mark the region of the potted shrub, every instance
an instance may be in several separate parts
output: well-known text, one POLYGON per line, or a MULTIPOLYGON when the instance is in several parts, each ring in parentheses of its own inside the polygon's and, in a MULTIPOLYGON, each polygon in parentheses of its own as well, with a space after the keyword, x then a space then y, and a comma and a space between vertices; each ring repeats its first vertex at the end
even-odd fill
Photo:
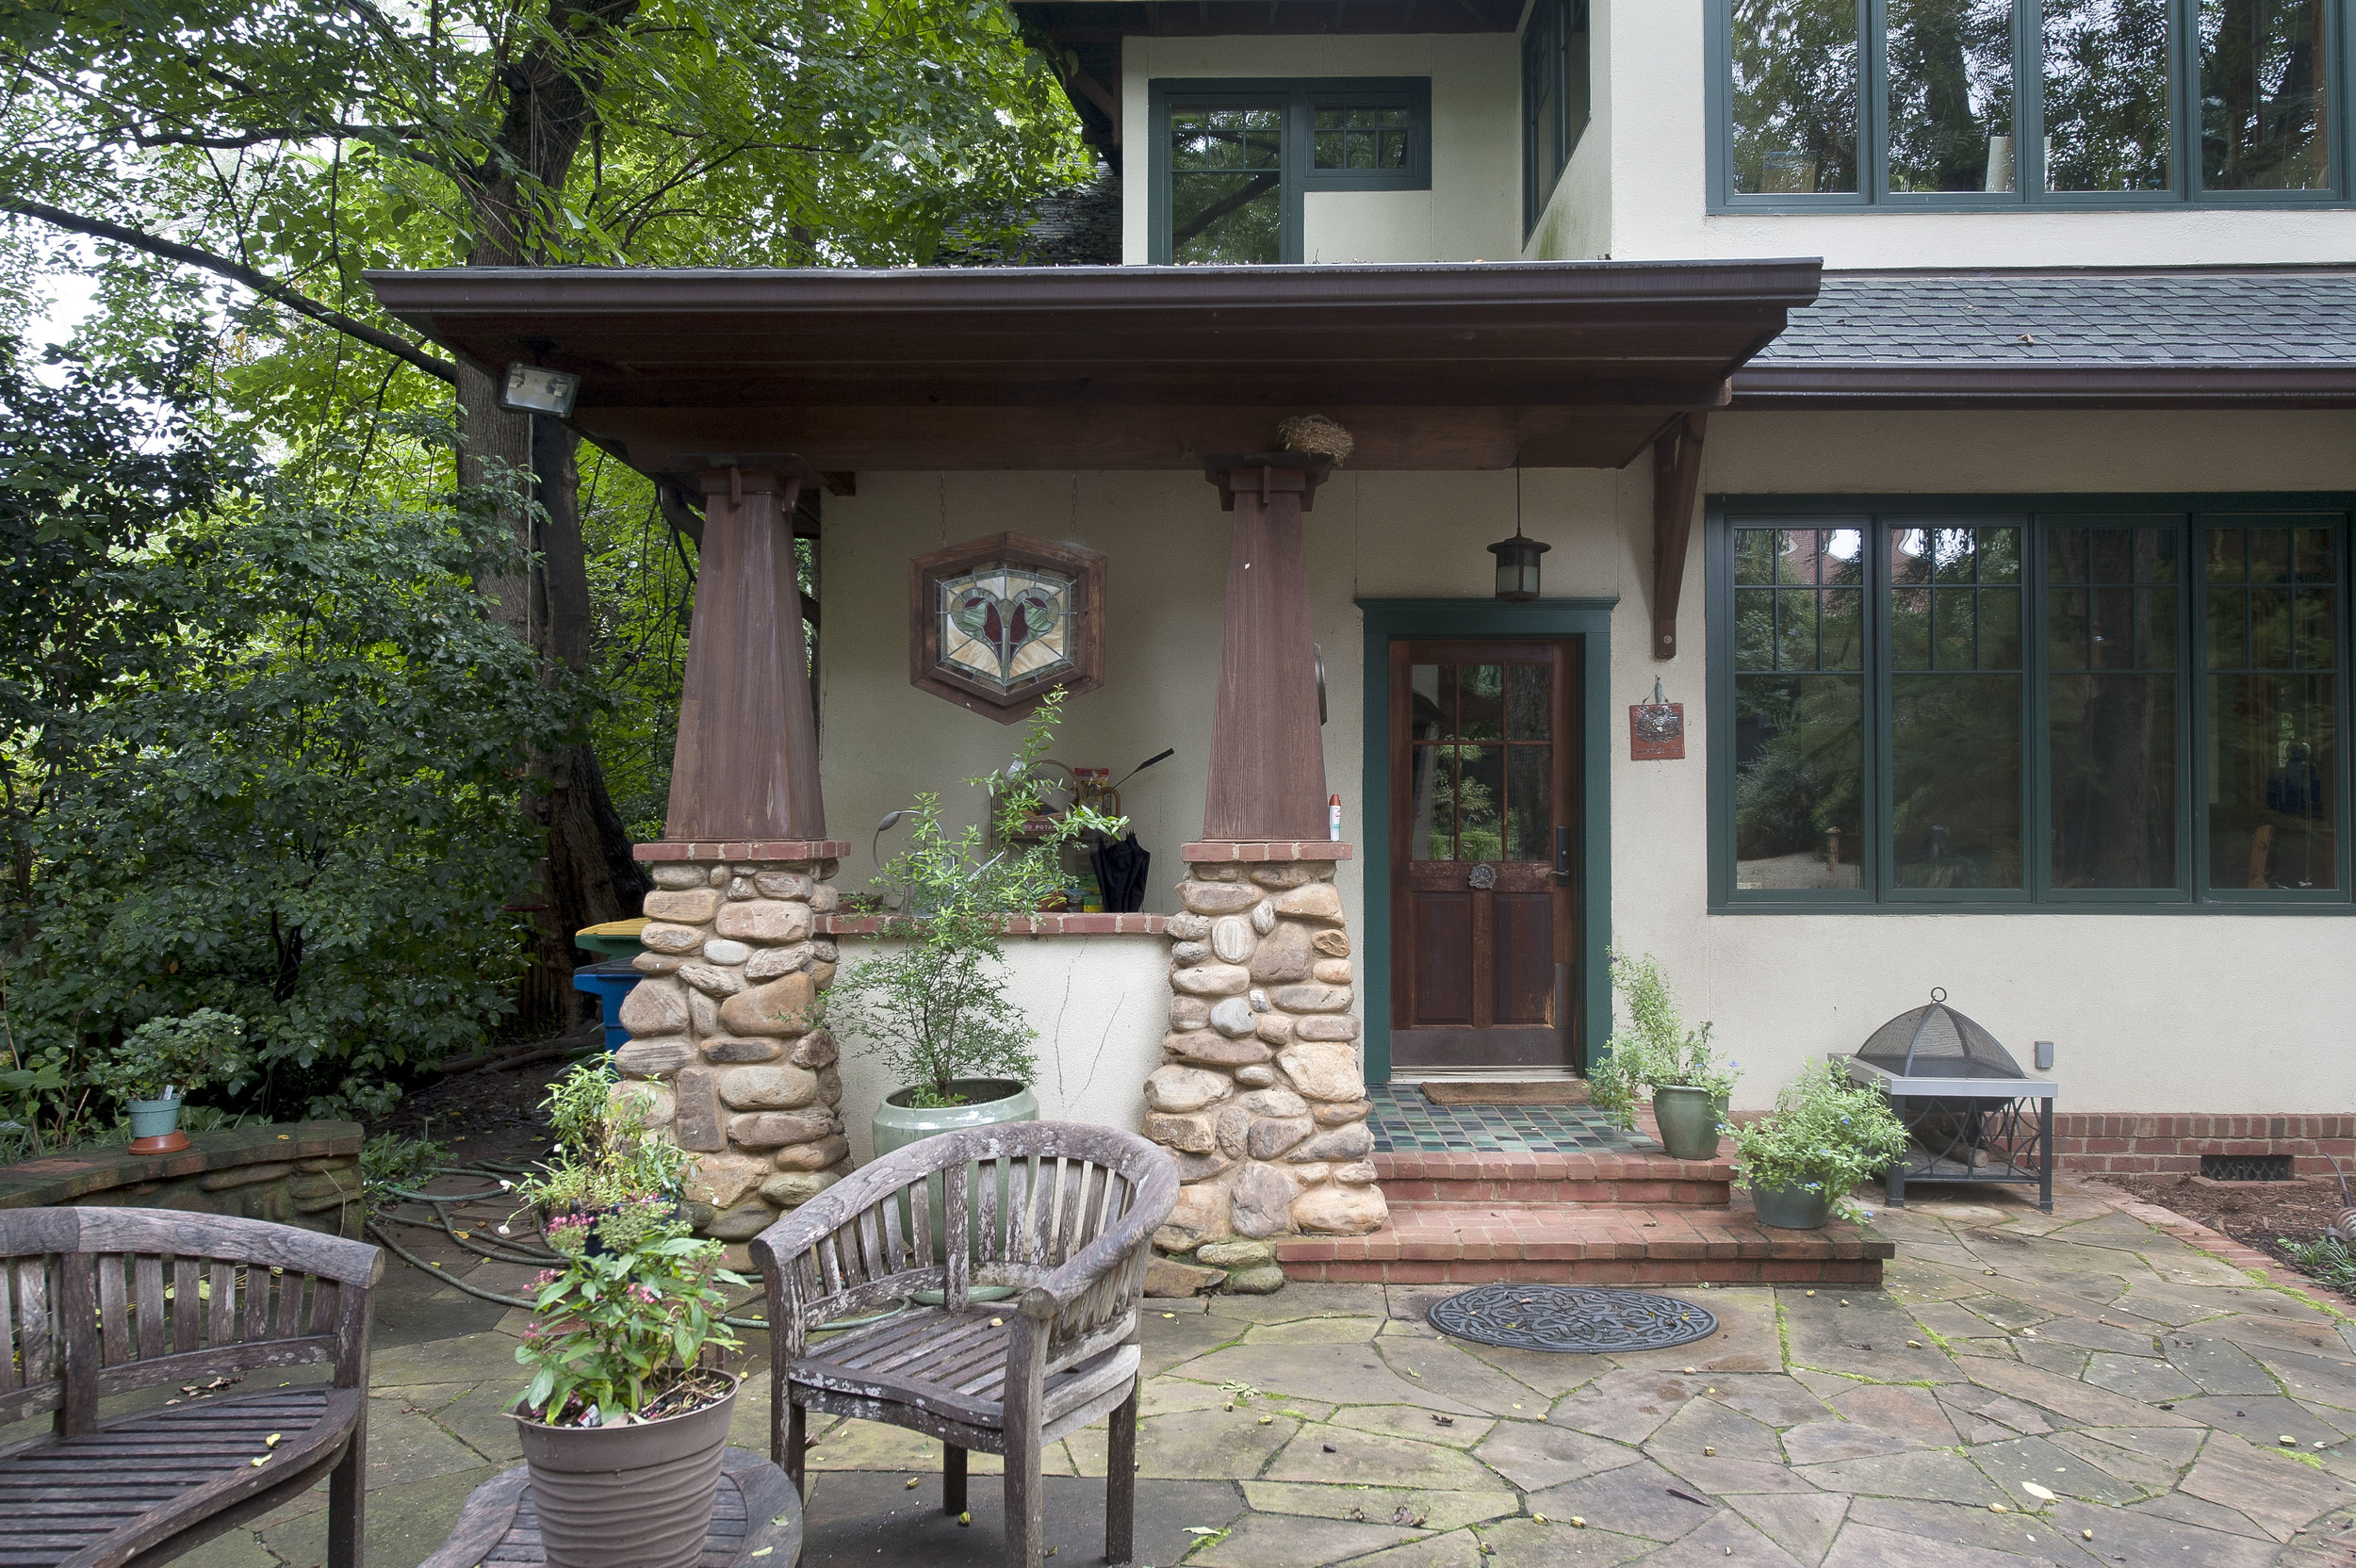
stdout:
POLYGON ((1836 1063, 1821 1059, 1807 1067, 1779 1091, 1775 1109, 1761 1119, 1734 1126, 1738 1183, 1752 1194, 1760 1223, 1790 1229, 1821 1229, 1856 1185, 1880 1172, 1907 1151, 1909 1135, 1877 1088, 1853 1082, 1836 1063))
POLYGON ((942 824, 939 795, 918 795, 908 848, 885 866, 874 884, 895 900, 898 909, 881 920, 882 951, 849 967, 825 1003, 826 1021, 854 1051, 878 1054, 898 1088, 888 1094, 873 1117, 874 1148, 879 1156, 941 1131, 1036 1119, 1034 1029, 1007 992, 1001 939, 1007 917, 1036 910, 1063 886, 1056 851, 1089 831, 1118 838, 1127 824, 1078 804, 1057 816, 1044 810, 1042 766, 1058 720, 1061 692, 1036 710, 1015 760, 1005 770, 966 781, 987 792, 990 827, 972 824, 954 836, 942 824))
POLYGON ((1635 1128, 1634 1107, 1641 1097, 1651 1098, 1664 1151, 1677 1159, 1699 1160, 1714 1157, 1739 1063, 1723 1060, 1708 1046, 1712 1025, 1707 1021, 1690 1031, 1684 1025, 1675 989, 1651 954, 1634 959, 1614 949, 1610 957, 1612 985, 1626 1001, 1628 1026, 1615 1028, 1609 1046, 1609 1057, 1590 1073, 1591 1100, 1628 1131, 1635 1128))
POLYGON ((645 1128, 641 1097, 618 1092, 601 1065, 575 1070, 551 1096, 573 1119, 546 1176, 525 1184, 524 1196, 542 1209, 549 1247, 564 1260, 535 1281, 533 1312, 515 1356, 533 1376, 510 1415, 516 1421, 549 1568, 690 1568, 702 1555, 739 1379, 712 1364, 711 1352, 738 1348, 723 1322, 724 1286, 751 1282, 718 1266, 723 1244, 694 1237, 672 1191, 686 1155, 645 1128), (625 1191, 633 1171, 653 1184, 625 1191), (585 1112, 594 1084, 597 1110, 585 1112))
POLYGON ((177 1126, 187 1095, 213 1082, 237 1086, 250 1067, 242 1018, 212 1008, 203 1008, 187 1016, 153 1019, 139 1025, 120 1044, 97 1054, 87 1071, 90 1082, 121 1101, 130 1122, 133 1153, 166 1153, 188 1148, 188 1136, 177 1126))

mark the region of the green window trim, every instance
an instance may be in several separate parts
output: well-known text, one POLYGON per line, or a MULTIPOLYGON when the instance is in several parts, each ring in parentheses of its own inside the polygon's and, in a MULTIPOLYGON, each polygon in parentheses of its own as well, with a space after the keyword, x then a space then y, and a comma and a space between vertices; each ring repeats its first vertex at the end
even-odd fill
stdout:
POLYGON ((1281 266, 1305 262, 1304 199, 1308 191, 1429 190, 1432 185, 1432 123, 1430 77, 1156 78, 1149 82, 1150 262, 1156 265, 1173 264, 1173 113, 1209 109, 1266 109, 1281 123, 1281 155, 1272 168, 1281 175, 1281 266), (1319 160, 1317 116, 1321 111, 1404 110, 1407 154, 1402 167, 1333 167, 1319 160))
POLYGON ((2273 495, 1872 496, 1710 497, 1707 503, 1709 906, 1713 913, 2351 913, 2349 558, 2356 495, 2298 492, 2273 495), (1825 838, 1815 887, 1738 886, 1737 794, 1742 724, 1811 691, 1822 733, 1835 736, 1846 700, 1861 704, 1861 750, 1834 760, 1828 777, 1857 776, 1855 804, 1823 793, 1809 817, 1825 838), (1931 710, 1953 766, 1998 769, 1998 789, 1962 796, 2000 820, 2017 808, 2016 862, 1988 871, 1966 852, 1945 859, 1985 874, 1940 876, 1939 828, 1902 821, 1895 775, 1905 682, 1939 682, 1951 669, 2018 694, 1978 710, 1996 717, 1974 735, 1969 711, 1951 700, 1931 710), (1941 559, 1935 588, 1896 580, 1927 529, 1987 542, 2014 535, 2003 571, 1941 559), (2151 732, 2138 768, 2115 726, 2119 683, 2135 683, 2134 709, 2151 732), (1773 575, 1736 556, 1740 533, 1765 529, 1798 531, 1769 548, 1773 575), (1937 651, 1900 647, 1907 596, 1918 598, 1937 651), (2018 807, 2001 783, 2009 747, 2018 758, 2018 807), (1754 684, 1749 720, 1738 713, 1738 678, 1754 684), (2002 612, 1965 616, 1967 598, 2002 612), (1738 611, 1738 574, 1752 597, 1738 611))
MULTIPOLYGON (((1841 8, 1843 0, 1705 0, 1710 121, 1706 207, 1710 214, 1846 212, 1858 210, 1993 212, 2085 208, 2240 208, 2347 206, 2356 198, 2348 171, 2356 138, 2347 107, 2356 85, 2356 53, 2348 43, 2356 0, 2318 0, 2324 41, 2309 84, 2321 122, 2312 141, 2330 174, 2314 188, 2212 188, 2204 179, 2210 115, 2224 100, 2200 84, 2204 41, 2201 8, 2221 0, 2126 0, 2166 13, 2165 57, 2149 60, 2156 94, 2164 74, 2166 125, 2151 153, 2167 169, 2145 188, 2046 189, 2051 125, 2046 110, 2046 33, 2070 6, 2091 8, 2119 0, 1955 0, 1958 6, 2011 7, 2010 28, 1993 31, 2009 41, 2008 97, 2000 109, 2010 151, 2011 189, 1907 190, 1892 178, 1890 15, 1920 0, 1856 0, 1855 59, 1843 62, 1841 91, 1853 94, 1853 189, 1812 192, 1737 189, 1735 51, 1737 6, 1755 3, 1841 8)), ((1822 157, 1800 160, 1814 173, 1822 157)), ((2220 66, 2217 75, 2237 86, 2220 66)), ((2263 122, 2266 105, 2251 108, 2263 122)))
POLYGON ((1522 36, 1522 144, 1525 239, 1535 229, 1569 163, 1592 114, 1590 0, 1535 0, 1522 36))

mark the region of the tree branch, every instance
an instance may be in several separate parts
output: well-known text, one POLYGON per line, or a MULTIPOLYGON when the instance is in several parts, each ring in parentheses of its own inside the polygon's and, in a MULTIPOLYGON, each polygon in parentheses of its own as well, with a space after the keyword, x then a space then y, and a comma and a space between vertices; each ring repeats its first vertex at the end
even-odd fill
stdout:
POLYGON ((74 232, 123 244, 160 257, 205 270, 241 284, 303 316, 391 354, 422 370, 454 385, 457 378, 455 363, 432 354, 389 332, 338 312, 288 286, 236 260, 135 229, 25 200, 0 202, 0 210, 30 218, 74 232))

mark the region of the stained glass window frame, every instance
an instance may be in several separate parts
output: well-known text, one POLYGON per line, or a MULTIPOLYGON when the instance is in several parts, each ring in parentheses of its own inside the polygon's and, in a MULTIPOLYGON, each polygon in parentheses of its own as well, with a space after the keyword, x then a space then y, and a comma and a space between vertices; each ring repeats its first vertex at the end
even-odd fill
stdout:
POLYGON ((910 684, 965 709, 1010 725, 1027 716, 1050 692, 1059 689, 1075 696, 1103 684, 1103 615, 1107 561, 1102 552, 1012 533, 1001 533, 913 557, 910 566, 910 684), (999 573, 1051 580, 1060 585, 1065 600, 1058 612, 1064 646, 1054 661, 1019 672, 1011 682, 990 678, 954 658, 954 612, 945 600, 953 585, 999 573))

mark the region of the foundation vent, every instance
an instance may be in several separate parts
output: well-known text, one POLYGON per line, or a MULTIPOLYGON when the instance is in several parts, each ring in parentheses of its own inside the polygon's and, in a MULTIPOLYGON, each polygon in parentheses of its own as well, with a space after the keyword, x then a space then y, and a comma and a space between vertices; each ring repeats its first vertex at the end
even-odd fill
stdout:
POLYGON ((2201 1157, 2201 1173, 2203 1178, 2225 1182, 2286 1182, 2294 1179, 2293 1156, 2285 1153, 2238 1155, 2204 1154, 2201 1157))

